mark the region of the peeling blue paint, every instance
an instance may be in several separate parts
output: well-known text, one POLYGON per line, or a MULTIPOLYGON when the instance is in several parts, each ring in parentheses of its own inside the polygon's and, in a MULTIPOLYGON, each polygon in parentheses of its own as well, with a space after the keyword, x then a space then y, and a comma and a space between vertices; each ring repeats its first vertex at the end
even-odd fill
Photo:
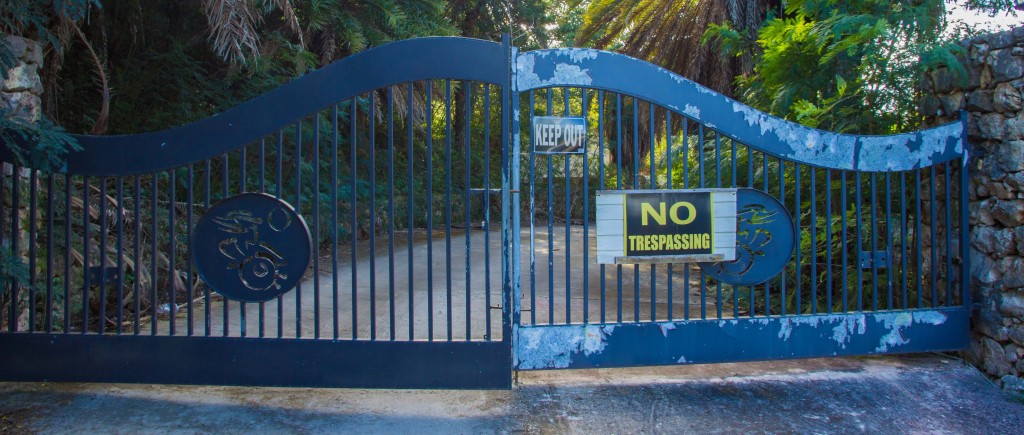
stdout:
POLYGON ((960 122, 912 133, 884 136, 868 136, 841 134, 807 127, 766 114, 657 66, 624 55, 589 49, 559 49, 528 52, 516 57, 517 91, 556 86, 579 86, 618 92, 648 100, 717 130, 724 135, 756 148, 768 154, 799 162, 832 169, 870 171, 900 171, 940 164, 964 156, 963 138, 966 134, 966 123, 960 122))
POLYGON ((968 312, 962 307, 875 313, 855 313, 728 319, 689 320, 603 325, 562 325, 521 327, 516 334, 517 368, 522 370, 556 368, 616 367, 646 365, 683 364, 844 355, 859 355, 893 351, 912 352, 960 349, 967 344, 968 312))
POLYGON ((860 335, 864 335, 866 331, 867 325, 866 317, 862 315, 858 316, 848 317, 839 323, 840 324, 833 328, 833 332, 832 339, 841 347, 845 349, 847 344, 855 333, 860 335))
POLYGON ((937 156, 941 156, 952 144, 954 151, 958 154, 963 152, 960 135, 961 127, 956 124, 950 124, 919 132, 888 136, 861 136, 860 141, 860 152, 858 158, 858 170, 898 170, 905 167, 909 163, 917 167, 923 167, 931 165, 937 156))
POLYGON ((518 341, 522 351, 517 356, 519 360, 519 368, 523 370, 549 368, 568 368, 573 356, 577 354, 591 355, 601 353, 605 348, 607 340, 617 325, 570 325, 566 326, 539 328, 519 328, 518 333, 518 341))
POLYGON ((874 350, 877 352, 885 352, 894 347, 908 344, 911 341, 903 335, 903 331, 907 328, 916 323, 921 323, 933 325, 940 325, 946 322, 947 317, 941 313, 931 312, 922 312, 918 313, 910 312, 902 312, 889 314, 879 316, 878 319, 889 332, 881 338, 878 347, 874 350))
POLYGON ((666 337, 668 336, 668 331, 676 329, 676 327, 674 323, 668 322, 664 322, 666 323, 659 323, 659 326, 661 330, 663 336, 666 337))
MULTIPOLYGON (((554 65, 554 70, 550 78, 542 78, 535 70, 537 56, 546 57, 550 52, 541 51, 528 53, 518 56, 516 60, 516 67, 515 76, 516 90, 534 89, 550 86, 588 86, 593 82, 588 69, 583 69, 578 66, 567 63, 558 63, 554 65)), ((581 57, 580 61, 589 57, 581 57)))

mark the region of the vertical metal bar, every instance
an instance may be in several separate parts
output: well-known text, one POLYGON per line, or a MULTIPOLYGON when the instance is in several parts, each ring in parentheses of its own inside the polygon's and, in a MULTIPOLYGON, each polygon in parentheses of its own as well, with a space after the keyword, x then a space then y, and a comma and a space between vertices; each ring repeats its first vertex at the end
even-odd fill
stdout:
MULTIPOLYGON (((858 256, 863 249, 861 225, 861 195, 862 179, 861 172, 855 172, 855 219, 856 241, 856 248, 854 251, 858 256)), ((855 264, 857 280, 857 311, 863 311, 863 276, 862 269, 859 264, 855 264)))
MULTIPOLYGON (((312 234, 313 246, 319 248, 319 240, 321 240, 321 233, 319 233, 319 114, 318 112, 313 115, 313 142, 312 157, 313 177, 311 189, 312 190, 313 210, 313 223, 312 234)), ((313 266, 313 338, 319 338, 319 264, 314 255, 313 266)), ((295 202, 297 207, 299 202, 295 202)))
POLYGON ((332 211, 331 230, 331 262, 332 266, 331 289, 331 310, 332 338, 336 341, 339 337, 339 326, 338 299, 339 287, 338 264, 338 241, 339 237, 338 224, 340 218, 338 205, 339 201, 338 187, 339 183, 339 171, 338 158, 339 148, 338 133, 339 115, 338 104, 333 104, 331 108, 331 207, 332 211))
MULTIPOLYGON (((46 286, 45 333, 53 333, 52 313, 53 311, 53 282, 54 278, 53 263, 53 252, 54 248, 53 237, 54 215, 54 194, 55 186, 53 173, 47 174, 47 204, 46 213, 47 217, 46 230, 47 234, 46 261, 46 286)), ((119 226, 119 261, 122 260, 122 256, 123 252, 120 245, 124 234, 119 226)), ((122 197, 119 193, 119 207, 121 204, 122 197)), ((118 333, 120 333, 120 319, 119 317, 118 333)), ((0 194, 2 194, 2 187, 0 187, 0 194)))
MULTIPOLYGON (((503 278, 502 293, 502 342, 511 346, 513 342, 513 327, 520 324, 521 302, 520 197, 520 142, 517 135, 513 141, 510 131, 520 132, 520 123, 519 116, 515 114, 513 108, 519 109, 519 93, 512 91, 514 69, 507 68, 506 81, 502 84, 501 103, 501 135, 502 203, 502 274, 503 278), (509 142, 515 142, 514 147, 510 150, 509 142)), ((509 34, 502 34, 502 44, 509 63, 514 60, 514 49, 511 45, 509 34)))
POLYGON ((848 251, 849 253, 848 240, 847 217, 848 213, 847 190, 848 186, 847 179, 847 171, 841 171, 841 203, 843 206, 841 217, 841 241, 842 263, 842 275, 841 279, 842 285, 842 312, 848 312, 848 251))
POLYGON ((825 200, 826 211, 826 305, 825 309, 827 314, 832 314, 833 283, 832 272, 832 257, 833 253, 832 246, 833 229, 832 220, 832 186, 831 169, 825 169, 826 190, 826 202, 825 200))
POLYGON ((892 254, 892 235, 893 233, 891 225, 892 221, 892 213, 891 176, 890 172, 885 172, 885 211, 886 215, 885 224, 885 233, 887 253, 886 275, 888 279, 887 296, 887 304, 886 308, 890 310, 893 309, 893 271, 891 258, 892 254))
MULTIPOLYGON (((157 252, 158 234, 157 230, 158 190, 158 173, 151 174, 151 196, 152 194, 150 215, 151 223, 151 252, 150 265, 151 277, 150 296, 149 300, 151 305, 151 335, 156 335, 158 331, 158 308, 157 289, 158 281, 157 252)), ((86 185, 86 191, 88 190, 86 185)))
MULTIPOLYGON (((697 124, 698 128, 698 143, 697 148, 699 179, 699 188, 705 188, 704 160, 704 144, 705 136, 703 124, 697 124)), ((707 284, 703 270, 699 271, 700 283, 699 287, 700 291, 700 311, 702 320, 707 318, 707 309, 706 305, 707 301, 707 284)))
MULTIPOLYGON (((673 189, 673 175, 672 171, 673 167, 672 156, 673 156, 672 149, 673 142, 672 133, 672 112, 669 110, 665 110, 665 129, 666 145, 665 149, 666 167, 666 189, 673 189)), ((667 298, 666 302, 667 308, 666 318, 669 322, 673 320, 673 307, 674 303, 673 296, 673 263, 667 264, 667 298)))
POLYGON ((367 115, 369 144, 369 174, 370 180, 369 199, 370 203, 369 210, 369 273, 370 313, 369 317, 370 323, 370 340, 375 341, 377 336, 376 317, 376 273, 375 260, 376 252, 375 248, 376 230, 376 158, 375 123, 376 91, 371 91, 368 96, 367 115))
MULTIPOLYGON (((71 326, 71 308, 70 303, 71 289, 70 285, 71 279, 71 258, 70 254, 72 250, 71 243, 71 222, 73 218, 72 213, 73 177, 69 174, 65 174, 64 229, 64 247, 65 251, 64 260, 64 274, 63 279, 64 283, 63 324, 63 333, 69 333, 71 326)), ((138 183, 138 176, 136 176, 135 202, 136 206, 136 262, 137 268, 140 263, 140 257, 138 253, 138 243, 140 230, 138 231, 139 222, 138 201, 139 192, 138 183)), ((135 333, 138 334, 139 320, 138 297, 136 296, 136 306, 135 333)), ((138 284, 136 283, 135 295, 138 295, 138 284)), ((2 185, 0 185, 0 196, 2 196, 2 185)))
MULTIPOLYGON (((92 283, 88 272, 90 267, 90 255, 91 250, 90 243, 91 207, 90 201, 91 189, 88 177, 83 177, 83 279, 84 283, 83 288, 82 311, 83 315, 82 334, 89 332, 90 309, 90 292, 92 283)), ((19 168, 14 168, 12 180, 12 194, 13 198, 12 212, 12 252, 19 252, 18 246, 20 231, 18 220, 20 189, 18 183, 20 176, 19 168)), ((12 293, 12 300, 17 301, 18 285, 16 281, 12 293)), ((17 331, 17 324, 11 326, 17 331)), ((13 316, 11 320, 17 320, 13 316)))
MULTIPOLYGON (((531 326, 536 324, 536 246, 536 225, 535 221, 536 209, 535 200, 536 202, 536 158, 531 146, 531 151, 529 154, 529 167, 530 197, 529 201, 530 219, 530 318, 531 326)), ((535 93, 532 89, 529 93, 529 104, 530 122, 531 128, 534 124, 535 100, 535 93)), ((531 136, 531 144, 536 141, 532 136, 532 131, 528 131, 531 136)))
POLYGON ((426 97, 427 115, 426 120, 427 158, 426 162, 427 170, 427 199, 426 203, 427 221, 427 303, 428 341, 433 341, 434 337, 433 332, 433 261, 432 257, 433 233, 433 217, 434 213, 433 206, 433 166, 432 162, 433 154, 432 140, 433 132, 432 126, 433 120, 432 81, 426 80, 426 97))
POLYGON ((951 170, 952 168, 951 163, 947 161, 944 168, 945 188, 945 217, 946 249, 946 270, 945 268, 946 284, 945 305, 950 306, 952 302, 953 289, 952 284, 954 276, 953 274, 952 253, 952 230, 953 226, 952 219, 951 170))
MULTIPOLYGON (((142 275, 141 234, 141 199, 140 195, 141 187, 140 176, 135 174, 133 189, 133 204, 134 238, 133 251, 134 271, 132 299, 134 304, 133 335, 139 335, 140 331, 141 292, 140 281, 142 275)), ((66 223, 70 223, 70 200, 71 176, 66 177, 67 186, 66 209, 66 223)), ((67 304, 69 297, 68 279, 65 279, 65 313, 67 313, 67 304)), ((69 243, 70 225, 65 228, 65 241, 69 243)), ((65 278, 70 276, 70 265, 65 262, 65 278)), ((65 325, 69 316, 65 315, 65 325)), ((70 252, 70 245, 65 248, 70 252)), ((65 260, 69 259, 66 254, 65 260)), ((65 333, 68 327, 65 326, 65 333)))
POLYGON ((170 234, 169 241, 169 280, 168 289, 169 335, 176 335, 176 314, 178 310, 176 302, 176 286, 178 278, 176 268, 176 205, 176 170, 169 170, 169 187, 168 191, 169 199, 168 207, 169 227, 170 234))
MULTIPOLYGON (((786 292, 786 270, 784 266, 780 275, 780 297, 781 315, 783 316, 787 315, 787 310, 788 300, 786 292)), ((778 160, 779 186, 779 200, 785 208, 785 184, 785 162, 780 157, 778 160)), ((799 252, 799 236, 797 236, 796 251, 799 252)), ((799 165, 794 162, 794 167, 798 172, 799 165)), ((799 213, 798 211, 796 220, 798 221, 799 213)), ((799 234, 799 230, 797 230, 796 234, 799 234)), ((797 267, 799 267, 799 263, 797 263, 797 267)), ((800 312, 798 308, 796 312, 800 312)))
MULTIPOLYGON (((732 178, 731 188, 737 188, 737 152, 735 139, 730 139, 730 154, 732 178)), ((739 318, 739 286, 732 286, 733 300, 733 318, 739 318)))
MULTIPOLYGON (((605 181, 604 162, 605 158, 604 139, 604 114, 605 110, 604 91, 598 90, 598 138, 599 142, 598 147, 599 183, 599 190, 605 190, 605 181)), ((600 283, 600 323, 605 323, 606 319, 606 277, 605 264, 599 265, 600 283)))
MULTIPOLYGON (((266 176, 265 167, 266 151, 265 138, 261 138, 259 148, 259 152, 258 156, 259 160, 259 192, 266 194, 266 176)), ((265 302, 260 302, 258 306, 259 308, 259 338, 265 338, 265 302)), ((192 196, 190 193, 190 199, 192 196)))
MULTIPOLYGON (((29 256, 29 281, 28 285, 29 295, 28 301, 29 313, 29 321, 28 332, 34 332, 36 329, 36 266, 37 212, 38 192, 38 171, 31 169, 30 174, 29 224, 28 246, 29 256)), ((101 239, 105 244, 105 232, 102 232, 101 239)), ((105 251, 101 250, 102 255, 105 257, 105 251)), ((17 305, 17 299, 11 302, 17 305)))
POLYGON ((387 154, 388 198, 388 261, 389 283, 389 340, 394 341, 396 337, 395 324, 395 273, 394 250, 395 226, 394 195, 394 101, 393 86, 388 86, 386 95, 387 101, 387 124, 388 150, 387 154))
MULTIPOLYGON (((583 245, 583 323, 589 323, 589 180, 590 176, 589 171, 588 157, 589 151, 584 149, 582 158, 583 194, 583 245)), ((588 101, 586 88, 581 88, 581 116, 588 118, 588 101)))
MULTIPOLYGON (((320 166, 319 162, 320 158, 320 112, 313 113, 313 144, 312 157, 313 177, 311 189, 313 202, 313 240, 314 252, 318 251, 321 239, 320 228, 320 166)), ((319 255, 314 255, 313 265, 313 274, 314 338, 320 338, 320 272, 318 259, 319 255)))
MULTIPOLYGON (((297 212, 301 213, 302 209, 301 205, 302 191, 301 183, 302 179, 302 118, 295 123, 295 172, 295 201, 294 206, 297 212)), ((296 285, 295 294, 295 307, 296 317, 295 330, 296 338, 301 338, 302 330, 302 303, 302 288, 301 282, 296 285)), ((315 130, 313 135, 316 136, 315 130)))
POLYGON ((878 268, 873 259, 874 254, 877 250, 877 214, 876 173, 872 172, 870 175, 871 203, 870 217, 871 221, 870 225, 871 249, 872 260, 871 263, 872 285, 872 311, 878 311, 878 289, 877 282, 878 268))
POLYGON ((259 191, 262 193, 266 193, 265 167, 266 149, 265 138, 261 138, 260 142, 259 151, 259 191))
POLYGON ((463 157, 464 163, 464 202, 463 206, 465 225, 465 258, 466 262, 465 275, 465 317, 466 341, 472 340, 471 329, 471 261, 471 224, 470 219, 471 159, 470 151, 472 115, 472 82, 464 81, 465 93, 465 137, 463 157))
MULTIPOLYGON (((3 235, 3 229, 6 224, 3 213, 3 207, 5 204, 4 198, 5 192, 6 176, 0 176, 0 239, 3 235)), ((13 326, 16 324, 15 312, 16 304, 10 304, 8 307, 7 317, 8 315, 8 329, 10 332, 14 332, 13 326)), ((10 285, 13 293, 13 289, 15 288, 13 277, 8 277, 2 284, 2 289, 6 290, 7 286, 10 285)), ((11 167, 12 179, 18 176, 11 167)), ((12 188, 12 203, 13 201, 14 191, 12 188)), ((12 206, 11 213, 15 213, 15 210, 12 206)), ((70 312, 65 309, 65 313, 70 312)), ((12 240, 13 238, 13 230, 12 232, 12 240)), ((70 241, 66 244, 70 245, 70 241)), ((67 250, 69 253, 70 249, 67 250)))
MULTIPOLYGON (((715 161, 716 187, 721 189, 722 183, 721 171, 722 172, 720 149, 721 149, 721 134, 718 132, 713 130, 715 138, 715 151, 714 149, 715 161)), ((718 319, 722 319, 722 307, 723 303, 722 290, 722 286, 720 281, 716 281, 716 314, 718 319)))
POLYGON ((485 193, 483 198, 484 218, 484 232, 485 292, 485 340, 489 341, 492 339, 491 332, 491 296, 490 279, 491 275, 490 268, 490 211, 491 185, 490 170, 491 164, 490 145, 491 103, 490 97, 491 91, 489 83, 483 83, 484 92, 484 137, 483 141, 484 153, 484 175, 485 193))
POLYGON ((907 263, 907 233, 908 227, 906 217, 907 213, 906 196, 906 172, 900 172, 900 176, 899 180, 900 186, 900 210, 899 208, 901 230, 900 251, 901 287, 901 303, 900 307, 903 309, 909 309, 908 300, 908 273, 909 267, 907 263))
MULTIPOLYGON (((632 98, 633 142, 633 152, 632 156, 633 166, 633 181, 631 187, 635 189, 639 188, 639 175, 640 169, 639 164, 641 156, 639 150, 639 131, 638 124, 640 112, 639 111, 638 98, 632 98)), ((634 264, 633 269, 634 285, 633 283, 634 296, 633 300, 634 312, 634 322, 640 322, 640 274, 639 265, 634 264)))
POLYGON ((451 163, 452 159, 451 150, 452 146, 451 97, 451 80, 446 80, 445 83, 445 245, 446 253, 445 257, 446 273, 446 313, 446 326, 447 340, 452 341, 452 290, 451 267, 451 217, 452 213, 451 200, 451 192, 452 188, 451 177, 451 163))
POLYGON ((921 205, 922 201, 921 192, 921 168, 913 169, 914 213, 914 225, 913 236, 916 246, 913 252, 913 262, 914 266, 918 272, 918 278, 915 283, 918 291, 918 304, 915 308, 924 308, 925 304, 924 289, 923 283, 925 278, 924 270, 924 264, 921 259, 922 249, 922 243, 921 239, 923 235, 921 231, 922 221, 926 220, 921 214, 921 205))
POLYGON ((795 307, 794 314, 799 315, 803 313, 801 293, 802 289, 802 226, 801 177, 802 169, 799 163, 794 162, 794 184, 793 188, 795 196, 794 208, 795 210, 795 221, 796 227, 795 236, 795 279, 793 292, 795 297, 795 307))
MULTIPOLYGON (((212 330, 211 307, 211 295, 209 285, 204 286, 204 320, 205 336, 210 336, 212 330)), ((205 160, 205 167, 204 176, 205 180, 204 193, 204 212, 209 210, 211 201, 211 159, 205 160)), ((280 181, 280 167, 277 173, 280 181)), ((280 192, 280 186, 277 191, 280 192)))
MULTIPOLYGON (((958 203, 960 210, 960 221, 957 229, 960 234, 960 259, 961 261, 959 273, 960 279, 960 286, 959 290, 962 306, 967 307, 971 307, 971 298, 969 286, 970 280, 969 272, 970 270, 970 261, 968 240, 969 212, 969 193, 968 157, 969 147, 965 134, 962 145, 964 154, 961 158, 960 171, 960 182, 959 199, 958 203)), ((961 112, 961 122, 966 132, 967 112, 961 112)))
MULTIPOLYGON (((689 188, 689 135, 688 128, 690 120, 684 116, 682 117, 683 135, 682 133, 683 150, 682 154, 683 158, 683 188, 689 188)), ((684 313, 684 320, 689 320, 690 316, 690 271, 691 267, 688 263, 683 266, 683 273, 684 313)))
MULTIPOLYGON (((617 179, 616 190, 622 190, 622 111, 622 102, 621 94, 616 93, 616 106, 615 110, 616 126, 616 147, 617 157, 616 161, 617 169, 616 173, 617 179)), ((622 278, 622 265, 616 263, 617 281, 617 296, 618 300, 617 311, 617 322, 622 323, 623 297, 622 278)))
MULTIPOLYGON (((770 166, 768 156, 766 153, 762 152, 762 177, 763 191, 767 194, 769 194, 769 180, 770 166)), ((770 299, 771 292, 770 281, 766 281, 764 284, 765 302, 765 316, 770 317, 772 313, 771 310, 771 297, 770 299)))
MULTIPOLYGON (((546 155, 547 167, 547 217, 548 223, 546 236, 548 243, 548 324, 554 324, 554 267, 553 258, 554 254, 553 241, 554 236, 553 231, 553 192, 554 188, 553 171, 553 157, 550 153, 546 155)), ((545 93, 547 98, 546 111, 547 116, 552 116, 552 97, 553 89, 547 88, 545 93)))
MULTIPOLYGON (((88 227, 89 223, 88 178, 84 176, 83 187, 84 207, 83 221, 84 233, 83 238, 85 247, 83 251, 84 265, 84 277, 85 285, 83 291, 83 335, 88 329, 88 289, 89 285, 88 268, 89 261, 88 227)), ((20 226, 19 222, 20 202, 20 188, 21 168, 12 165, 11 171, 12 177, 11 194, 12 198, 11 215, 11 251, 17 255, 20 251, 19 246, 20 226)), ((11 278, 11 300, 9 316, 9 331, 14 332, 18 331, 17 311, 19 296, 20 284, 17 278, 11 278)))
MULTIPOLYGON (((230 171, 229 162, 229 155, 226 153, 222 155, 222 189, 223 187, 222 199, 227 198, 230 193, 230 188, 229 177, 230 171)), ((230 309, 229 305, 230 301, 226 299, 222 299, 222 318, 223 316, 222 333, 223 336, 228 336, 230 332, 230 309)))
POLYGON ((810 265, 810 288, 811 292, 810 305, 810 314, 814 315, 817 314, 818 299, 817 298, 817 285, 818 281, 817 268, 817 221, 816 204, 817 200, 816 187, 817 178, 816 174, 815 167, 811 166, 809 168, 811 181, 810 184, 810 236, 811 240, 810 265))
MULTIPOLYGON (((193 263, 192 259, 194 254, 191 250, 191 244, 187 244, 186 270, 187 276, 186 290, 187 296, 187 335, 190 336, 194 335, 193 315, 193 302, 194 296, 193 292, 195 279, 193 275, 193 263)), ((194 169, 192 164, 189 164, 187 171, 188 176, 186 193, 188 197, 186 203, 186 233, 187 239, 191 237, 192 231, 194 200, 194 169)), ((119 178, 119 192, 121 189, 119 178)), ((119 307, 120 305, 120 291, 119 293, 119 307)), ((122 270, 120 264, 118 270, 122 270)), ((262 316, 261 318, 261 329, 262 327, 262 316)))
POLYGON ((936 187, 936 180, 935 173, 937 166, 932 166, 929 169, 930 184, 929 182, 930 210, 929 218, 931 227, 931 242, 929 249, 931 256, 930 264, 931 279, 930 283, 932 292, 931 307, 934 308, 938 306, 938 269, 937 265, 938 261, 937 254, 937 224, 936 187))
POLYGON ((350 196, 349 200, 350 218, 349 228, 350 248, 351 286, 350 291, 352 340, 358 339, 358 307, 357 298, 358 284, 357 234, 358 230, 357 211, 357 128, 358 96, 350 98, 349 123, 350 130, 349 134, 350 150, 350 196))
MULTIPOLYGON (((565 191, 564 203, 565 207, 565 240, 564 244, 565 256, 565 303, 566 325, 571 323, 571 254, 572 249, 571 240, 571 216, 572 212, 570 198, 571 198, 570 181, 570 164, 571 154, 566 154, 562 156, 564 164, 563 180, 565 191)), ((564 108, 564 116, 571 116, 571 111, 569 106, 570 92, 568 88, 563 88, 564 108)))
MULTIPOLYGON (((413 258, 414 248, 414 213, 415 209, 414 184, 414 114, 413 110, 407 110, 406 121, 407 138, 406 142, 408 186, 408 199, 406 204, 408 216, 407 254, 408 278, 408 338, 411 342, 415 339, 414 332, 414 279, 415 275, 413 258)), ((413 107, 414 86, 413 82, 409 82, 407 88, 407 107, 413 107)), ((428 280, 428 290, 430 284, 428 280)), ((427 124, 429 126, 429 117, 427 124)))
MULTIPOLYGON (((210 316, 210 286, 203 286, 203 301, 205 336, 208 337, 212 334, 212 326, 210 316)), ((208 158, 205 163, 206 167, 204 171, 205 185, 204 184, 203 212, 209 211, 211 198, 210 189, 210 178, 211 162, 208 158)), ((136 190, 138 189, 137 180, 136 178, 136 190)), ((278 172, 280 178, 281 172, 278 172)))
MULTIPOLYGON (((648 128, 649 134, 649 169, 650 185, 652 189, 656 188, 655 151, 656 140, 655 139, 655 106, 652 101, 649 105, 649 124, 648 128)), ((657 306, 656 289, 656 265, 650 265, 651 283, 651 315, 650 320, 655 321, 657 317, 656 306, 657 306)))

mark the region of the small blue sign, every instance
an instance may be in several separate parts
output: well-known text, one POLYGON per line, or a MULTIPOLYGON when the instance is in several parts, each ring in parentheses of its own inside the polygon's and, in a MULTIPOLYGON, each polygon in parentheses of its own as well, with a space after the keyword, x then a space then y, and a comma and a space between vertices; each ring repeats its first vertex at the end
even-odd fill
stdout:
POLYGON ((531 137, 534 153, 543 154, 581 154, 585 152, 587 136, 586 121, 584 117, 561 117, 539 116, 533 118, 531 137))

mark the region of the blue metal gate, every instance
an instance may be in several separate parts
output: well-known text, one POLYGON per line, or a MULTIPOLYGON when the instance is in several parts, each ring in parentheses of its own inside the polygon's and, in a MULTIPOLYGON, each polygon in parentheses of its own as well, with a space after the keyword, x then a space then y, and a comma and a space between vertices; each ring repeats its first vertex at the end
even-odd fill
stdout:
POLYGON ((388 387, 508 388, 513 370, 676 364, 961 349, 966 347, 969 317, 965 122, 909 134, 879 137, 842 135, 810 129, 766 115, 648 63, 607 52, 572 48, 517 54, 506 38, 502 44, 459 38, 426 38, 393 43, 344 59, 222 114, 172 130, 121 137, 78 137, 83 147, 58 174, 20 168, 6 151, 0 196, 0 237, 28 266, 28 280, 13 278, 3 286, 0 379, 25 380, 388 387), (764 219, 737 220, 740 262, 692 264, 597 264, 594 228, 609 221, 596 214, 597 192, 739 187, 738 196, 774 206, 773 244, 754 238, 764 232, 764 219), (526 147, 535 115, 585 117, 589 145, 579 154, 539 154, 526 147))
POLYGON ((70 156, 63 173, 49 174, 15 168, 4 179, 3 237, 17 253, 23 246, 30 266, 30 282, 7 282, 0 347, 0 377, 9 380, 92 381, 306 386, 508 388, 511 381, 511 323, 503 285, 510 266, 490 254, 490 246, 508 245, 508 217, 492 223, 491 209, 508 209, 507 155, 510 45, 460 38, 427 38, 393 43, 346 58, 218 115, 171 130, 120 137, 77 137, 84 149, 70 156), (477 195, 478 189, 501 192, 501 196, 477 195))
POLYGON ((614 53, 583 49, 540 50, 515 55, 513 105, 523 114, 513 120, 514 146, 513 166, 522 161, 528 182, 528 233, 522 274, 515 275, 515 366, 519 370, 678 364, 962 349, 967 346, 968 312, 966 121, 909 134, 886 136, 854 136, 814 130, 767 115, 651 64, 614 53), (743 238, 744 222, 739 219, 738 252, 750 254, 729 264, 597 265, 593 233, 604 217, 595 215, 595 191, 691 189, 740 187, 739 196, 769 194, 791 217, 785 237, 794 238, 795 250, 785 244, 756 244, 754 224, 743 238), (535 114, 587 117, 592 143, 583 155, 540 155, 523 146, 535 114), (771 280, 746 280, 751 274, 774 275, 771 280))

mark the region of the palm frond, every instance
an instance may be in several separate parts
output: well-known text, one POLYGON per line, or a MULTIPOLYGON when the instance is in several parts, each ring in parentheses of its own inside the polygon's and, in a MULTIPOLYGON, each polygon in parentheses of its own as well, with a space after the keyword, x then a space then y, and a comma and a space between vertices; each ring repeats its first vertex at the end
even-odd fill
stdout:
POLYGON ((247 56, 256 56, 259 52, 259 39, 255 26, 257 17, 252 3, 247 0, 205 0, 204 8, 213 41, 214 52, 221 58, 227 62, 245 64, 247 56))

